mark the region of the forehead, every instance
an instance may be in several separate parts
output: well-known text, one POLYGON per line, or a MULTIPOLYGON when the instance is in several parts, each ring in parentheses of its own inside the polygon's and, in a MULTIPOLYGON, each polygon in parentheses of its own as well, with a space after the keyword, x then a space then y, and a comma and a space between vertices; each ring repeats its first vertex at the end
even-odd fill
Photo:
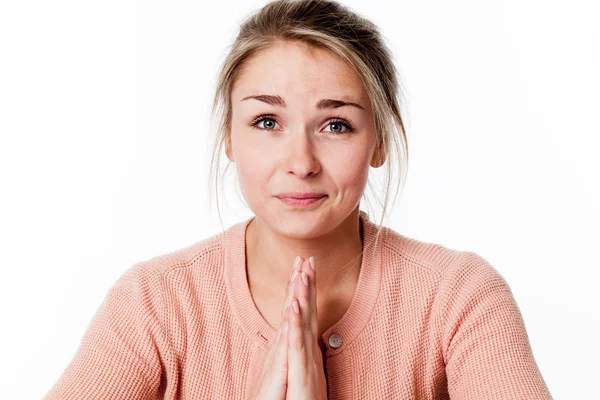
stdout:
POLYGON ((254 54, 244 65, 232 90, 232 101, 238 101, 245 95, 257 93, 265 93, 278 94, 284 97, 294 96, 315 97, 322 97, 334 95, 352 98, 356 100, 363 100, 368 97, 360 78, 350 65, 340 57, 326 50, 312 47, 293 42, 278 41, 273 45, 254 54))

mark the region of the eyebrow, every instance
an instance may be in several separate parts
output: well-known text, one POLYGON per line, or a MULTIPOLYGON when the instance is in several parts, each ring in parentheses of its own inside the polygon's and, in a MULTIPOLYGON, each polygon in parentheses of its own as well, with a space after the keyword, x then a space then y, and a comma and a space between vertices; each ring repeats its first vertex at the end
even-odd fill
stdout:
MULTIPOLYGON (((331 109, 340 107, 345 106, 353 106, 365 110, 360 104, 354 102, 338 100, 334 99, 322 99, 316 104, 316 108, 320 110, 325 109, 331 109)), ((273 95, 262 94, 258 95, 253 95, 245 97, 240 101, 243 101, 249 99, 253 99, 258 100, 271 105, 285 108, 286 104, 284 100, 278 95, 273 95)))

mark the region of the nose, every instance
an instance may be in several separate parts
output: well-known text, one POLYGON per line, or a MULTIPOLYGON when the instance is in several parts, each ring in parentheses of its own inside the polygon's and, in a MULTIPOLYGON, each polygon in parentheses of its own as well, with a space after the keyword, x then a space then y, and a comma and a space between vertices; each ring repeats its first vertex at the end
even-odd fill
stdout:
POLYGON ((320 170, 320 164, 316 158, 315 149, 312 133, 307 130, 298 130, 291 134, 291 139, 287 144, 289 148, 286 154, 287 158, 286 160, 288 171, 300 178, 304 178, 306 176, 311 174, 316 175, 320 170))

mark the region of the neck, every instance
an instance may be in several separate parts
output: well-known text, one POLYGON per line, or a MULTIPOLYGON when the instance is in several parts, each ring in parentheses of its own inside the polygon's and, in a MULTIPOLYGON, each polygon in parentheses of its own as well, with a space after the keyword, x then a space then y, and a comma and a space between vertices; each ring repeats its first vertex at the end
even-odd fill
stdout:
POLYGON ((317 294, 319 298, 329 297, 347 288, 353 288, 358 280, 362 258, 363 242, 358 207, 340 224, 325 235, 306 239, 286 237, 273 230, 263 221, 256 217, 249 224, 246 234, 246 244, 248 264, 248 276, 257 277, 263 290, 272 292, 273 296, 280 296, 288 283, 290 274, 293 268, 293 261, 298 255, 306 259, 313 256, 317 273, 317 294))

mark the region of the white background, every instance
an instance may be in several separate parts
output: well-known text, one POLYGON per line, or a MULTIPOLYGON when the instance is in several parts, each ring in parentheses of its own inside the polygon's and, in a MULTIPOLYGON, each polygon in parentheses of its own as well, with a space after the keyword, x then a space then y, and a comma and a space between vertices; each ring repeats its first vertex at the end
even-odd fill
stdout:
MULTIPOLYGON (((0 4, 0 295, 2 359, 0 374, 2 398, 40 399, 56 381, 73 356, 88 325, 111 285, 135 262, 183 247, 221 231, 215 211, 208 208, 209 109, 217 68, 245 15, 263 5, 264 1, 5 1, 0 4)), ((587 399, 597 393, 600 368, 599 256, 600 194, 599 184, 600 84, 600 4, 591 0, 431 1, 367 1, 343 1, 379 25, 394 54, 404 90, 410 158, 407 184, 386 225, 405 235, 482 255, 507 279, 523 315, 535 358, 553 396, 558 399, 587 399)), ((252 215, 232 193, 227 195, 229 208, 223 203, 224 228, 252 215)))

